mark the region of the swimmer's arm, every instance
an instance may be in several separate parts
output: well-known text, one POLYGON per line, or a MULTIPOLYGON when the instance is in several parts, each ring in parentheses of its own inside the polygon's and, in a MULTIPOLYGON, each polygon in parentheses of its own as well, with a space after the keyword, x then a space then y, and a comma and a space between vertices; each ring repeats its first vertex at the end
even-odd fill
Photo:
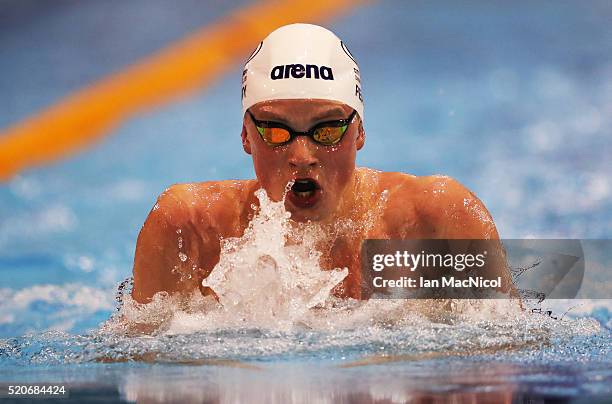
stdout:
POLYGON ((516 297, 516 291, 512 282, 505 251, 501 242, 495 242, 500 239, 495 224, 490 214, 482 202, 468 189, 451 177, 430 177, 429 190, 434 196, 431 203, 422 208, 436 230, 436 238, 445 239, 471 239, 472 241, 465 251, 455 251, 454 253, 467 253, 480 254, 487 250, 487 264, 484 270, 479 270, 478 275, 489 279, 502 278, 503 291, 516 297))
POLYGON ((501 276, 503 285, 509 285, 510 291, 514 295, 514 288, 511 281, 510 273, 506 260, 505 252, 501 243, 495 244, 494 240, 499 240, 499 236, 492 217, 484 205, 472 192, 455 180, 445 176, 415 177, 405 175, 398 181, 390 200, 393 214, 389 217, 388 222, 393 223, 396 230, 392 233, 395 238, 452 239, 475 240, 469 245, 465 245, 466 251, 457 251, 453 253, 466 253, 480 248, 478 240, 490 240, 486 246, 493 247, 493 251, 488 251, 487 272, 479 274, 491 279, 501 276), (413 201, 413 204, 401 204, 401 201, 413 201))
POLYGON ((490 214, 484 205, 477 196, 457 181, 449 177, 441 176, 426 177, 424 186, 430 196, 430 200, 421 204, 419 209, 432 225, 436 233, 436 238, 447 239, 468 239, 497 240, 499 236, 494 222, 490 214))
POLYGON ((499 239, 495 225, 489 213, 480 200, 466 188, 450 177, 442 176, 417 177, 399 173, 392 173, 389 189, 389 197, 384 219, 390 232, 391 238, 402 239, 499 239))
POLYGON ((159 197, 156 204, 149 214, 139 235, 136 247, 133 272, 134 282, 132 296, 138 303, 148 303, 157 292, 166 292, 171 295, 179 293, 189 295, 198 289, 199 285, 196 274, 199 269, 198 235, 191 221, 189 207, 177 195, 176 190, 171 187, 159 197))

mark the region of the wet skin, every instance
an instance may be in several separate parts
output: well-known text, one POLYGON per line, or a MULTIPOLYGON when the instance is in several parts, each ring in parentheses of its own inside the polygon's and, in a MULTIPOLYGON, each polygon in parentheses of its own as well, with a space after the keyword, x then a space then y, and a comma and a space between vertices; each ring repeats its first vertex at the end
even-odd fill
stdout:
MULTIPOLYGON (((281 201, 289 181, 304 179, 317 183, 316 191, 305 198, 290 190, 285 199, 285 206, 295 224, 309 221, 316 222, 327 228, 335 230, 334 238, 322 248, 321 268, 349 267, 349 276, 333 292, 341 297, 362 298, 359 254, 361 242, 368 238, 391 239, 419 239, 436 238, 459 239, 497 239, 498 235, 493 221, 481 201, 467 189, 450 177, 440 176, 418 177, 402 173, 385 172, 355 167, 356 152, 364 146, 365 134, 359 115, 350 123, 341 141, 333 146, 319 145, 306 136, 299 136, 286 145, 273 147, 263 141, 249 115, 245 114, 241 136, 244 150, 252 156, 257 179, 252 180, 220 181, 173 185, 161 194, 146 220, 138 238, 134 266, 134 286, 132 295, 137 302, 146 303, 159 291, 188 296, 199 289, 204 295, 212 292, 201 287, 201 282, 219 261, 220 239, 242 236, 253 215, 252 205, 259 203, 253 192, 263 187, 272 200, 281 201), (337 229, 339 223, 352 223, 351 229, 337 229)), ((257 120, 281 122, 300 132, 304 132, 321 122, 344 119, 350 116, 352 108, 338 102, 323 100, 277 100, 257 104, 249 109, 257 120)), ((486 276, 508 276, 507 271, 486 276)))

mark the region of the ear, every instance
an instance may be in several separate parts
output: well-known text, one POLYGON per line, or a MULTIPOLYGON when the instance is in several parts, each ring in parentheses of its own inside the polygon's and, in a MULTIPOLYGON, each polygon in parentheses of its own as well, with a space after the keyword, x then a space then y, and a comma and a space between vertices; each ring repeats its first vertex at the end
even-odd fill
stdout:
POLYGON ((365 140, 365 133, 361 119, 359 119, 358 132, 356 142, 356 149, 359 150, 364 146, 365 140))
POLYGON ((250 155, 251 153, 252 155, 250 142, 248 136, 245 125, 243 125, 241 135, 243 148, 246 153, 250 155))

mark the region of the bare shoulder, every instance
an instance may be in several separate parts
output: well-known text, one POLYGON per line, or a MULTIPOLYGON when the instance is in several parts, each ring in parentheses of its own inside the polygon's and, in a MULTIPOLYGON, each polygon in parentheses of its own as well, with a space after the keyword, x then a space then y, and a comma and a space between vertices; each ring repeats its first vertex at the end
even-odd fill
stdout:
POLYGON ((499 238, 491 216, 481 201, 470 190, 454 179, 448 176, 436 175, 419 177, 402 173, 384 173, 381 182, 389 192, 388 201, 388 223, 394 223, 403 227, 401 236, 414 236, 438 238, 479 238, 484 239, 499 238))
POLYGON ((139 234, 134 259, 134 288, 131 295, 139 302, 146 303, 158 292, 189 294, 199 289, 200 282, 211 270, 219 253, 219 236, 235 235, 240 229, 240 217, 249 191, 249 181, 223 181, 172 185, 162 193, 148 216, 139 234))
POLYGON ((493 219, 483 203, 476 195, 458 181, 448 176, 436 175, 420 178, 423 191, 419 206, 420 211, 440 227, 444 238, 495 239, 499 238, 493 219))
POLYGON ((249 196, 253 181, 227 180, 229 181, 213 181, 194 183, 175 184, 166 189, 159 197, 153 211, 159 210, 160 214, 164 215, 165 219, 175 225, 185 225, 190 223, 210 225, 214 226, 225 222, 231 217, 238 219, 244 204, 249 196))

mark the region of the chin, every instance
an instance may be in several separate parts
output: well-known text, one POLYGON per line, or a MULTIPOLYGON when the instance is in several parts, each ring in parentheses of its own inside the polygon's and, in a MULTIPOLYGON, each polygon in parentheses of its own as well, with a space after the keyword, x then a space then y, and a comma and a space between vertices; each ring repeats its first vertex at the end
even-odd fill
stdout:
POLYGON ((329 215, 325 211, 322 206, 313 206, 306 208, 297 207, 293 205, 288 201, 285 202, 285 207, 291 214, 291 220, 302 223, 310 221, 313 222, 322 221, 326 219, 329 215))

